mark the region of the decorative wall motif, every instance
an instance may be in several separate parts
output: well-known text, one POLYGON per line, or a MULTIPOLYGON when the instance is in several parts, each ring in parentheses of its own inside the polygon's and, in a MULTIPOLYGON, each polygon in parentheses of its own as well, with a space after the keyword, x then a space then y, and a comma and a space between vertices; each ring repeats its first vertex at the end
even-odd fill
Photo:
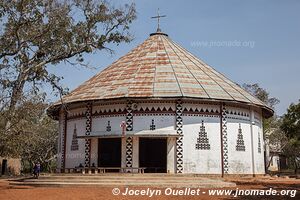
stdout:
POLYGON ((238 135, 236 147, 236 151, 245 151, 245 146, 242 132, 241 125, 242 124, 239 124, 238 135))
POLYGON ((176 140, 176 169, 177 173, 183 173, 183 126, 182 111, 183 111, 181 99, 176 102, 176 131, 179 136, 176 140))
POLYGON ((141 107, 136 111, 134 112, 138 114, 143 113, 174 113, 174 111, 170 106, 169 108, 164 106, 165 107, 141 107))
POLYGON ((111 128, 110 121, 108 121, 106 129, 107 132, 110 132, 111 130, 111 128))
POLYGON ((133 163, 133 138, 131 137, 127 137, 126 140, 126 167, 132 167, 133 163))
POLYGON ((231 107, 227 108, 227 119, 232 119, 237 120, 248 121, 250 120, 250 116, 249 109, 237 107, 231 107))
POLYGON ((73 137, 72 138, 71 151, 75 151, 79 150, 79 148, 77 136, 77 132, 76 123, 74 126, 73 137))
POLYGON ((183 114, 204 114, 215 115, 219 115, 219 110, 217 109, 209 108, 211 109, 205 108, 192 108, 192 107, 188 109, 186 106, 183 110, 183 114))
POLYGON ((260 132, 258 132, 258 153, 261 153, 261 145, 260 132))
POLYGON ((203 119, 200 127, 199 137, 197 138, 197 142, 195 146, 196 146, 196 150, 209 150, 210 148, 210 146, 208 136, 206 131, 205 129, 204 122, 203 119))
POLYGON ((133 131, 133 114, 132 105, 132 101, 128 101, 127 103, 126 110, 126 131, 133 131))
POLYGON ((93 116, 97 117, 101 116, 112 115, 121 115, 126 113, 126 110, 124 109, 120 109, 122 108, 116 109, 116 108, 114 109, 104 109, 98 110, 93 113, 93 116))
POLYGON ((230 110, 232 111, 228 111, 227 114, 232 115, 242 116, 245 117, 249 117, 249 113, 247 112, 245 112, 237 110, 230 110))
POLYGON ((63 115, 62 116, 62 125, 63 129, 62 127, 61 142, 62 142, 61 145, 61 168, 64 169, 65 167, 66 150, 66 135, 67 129, 66 131, 67 127, 67 112, 64 111, 63 115))
MULTIPOLYGON (((92 104, 87 102, 85 115, 86 119, 86 130, 85 135, 89 136, 91 132, 92 122, 92 104)), ((90 148, 91 143, 90 139, 85 139, 85 167, 89 167, 90 165, 90 148)))
MULTIPOLYGON (((133 161, 133 138, 131 137, 127 137, 126 140, 126 167, 132 167, 133 161)), ((133 129, 133 114, 132 105, 132 101, 128 101, 127 103, 126 110, 126 131, 132 131, 133 129)))
POLYGON ((223 150, 222 148, 223 156, 222 154, 223 160, 223 174, 228 174, 229 167, 228 160, 228 145, 227 128, 227 112, 225 103, 223 103, 221 107, 222 107, 221 125, 222 135, 222 144, 223 150))
POLYGON ((154 119, 152 119, 150 127, 150 130, 155 130, 156 128, 156 126, 154 122, 154 119))

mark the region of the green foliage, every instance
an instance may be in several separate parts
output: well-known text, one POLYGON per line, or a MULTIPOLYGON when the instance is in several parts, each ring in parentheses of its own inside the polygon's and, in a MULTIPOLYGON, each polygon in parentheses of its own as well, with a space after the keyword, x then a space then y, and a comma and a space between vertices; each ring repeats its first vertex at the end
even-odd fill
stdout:
MULTIPOLYGON (((39 93, 44 84, 50 84, 61 95, 66 93, 65 88, 61 87, 59 82, 61 78, 56 75, 49 72, 47 66, 51 65, 55 65, 61 62, 68 62, 71 64, 79 64, 85 66, 83 54, 103 50, 113 51, 106 45, 113 43, 129 42, 132 38, 129 32, 129 25, 136 17, 134 4, 124 6, 119 8, 115 8, 105 1, 89 0, 73 0, 68 1, 52 0, 47 1, 43 0, 4 0, 0 2, 0 89, 1 93, 0 104, 1 109, 9 109, 8 115, 14 118, 15 110, 26 89, 39 93)), ((6 127, 10 126, 10 118, 7 119, 6 127)))
POLYGON ((293 138, 300 140, 300 99, 297 105, 292 103, 287 110, 287 112, 283 117, 283 122, 281 126, 281 129, 285 132, 288 137, 293 138))
MULTIPOLYGON (((256 97, 267 105, 273 109, 274 109, 274 106, 280 102, 277 98, 273 97, 270 97, 269 93, 264 89, 259 86, 260 85, 256 83, 254 84, 243 84, 243 86, 242 87, 251 94, 256 97)), ((278 125, 277 116, 275 115, 267 119, 263 119, 263 127, 264 133, 268 133, 269 132, 273 129, 278 128, 278 125)))
MULTIPOLYGON (((14 117, 11 122, 10 134, 1 133, 0 152, 2 156, 13 157, 20 157, 24 163, 29 163, 40 162, 46 169, 50 166, 52 161, 55 161, 57 151, 56 147, 57 143, 58 124, 47 116, 45 110, 48 106, 40 95, 28 95, 28 97, 19 104, 14 117)), ((6 113, 8 111, 2 111, 0 119, 0 128, 2 131, 5 127, 3 121, 5 121, 6 113)))
POLYGON ((288 144, 283 148, 283 152, 293 163, 295 170, 296 174, 297 173, 297 169, 300 168, 300 99, 297 105, 292 103, 287 110, 287 113, 283 116, 282 121, 282 123, 280 127, 288 139, 288 144))
POLYGON ((274 97, 270 97, 269 93, 264 89, 260 87, 258 83, 254 83, 256 84, 243 84, 243 88, 246 90, 251 94, 256 97, 267 105, 274 109, 274 106, 279 103, 279 101, 278 99, 274 97))
POLYGON ((48 141, 51 146, 53 142, 44 139, 49 138, 56 138, 55 128, 53 124, 44 113, 46 106, 44 102, 45 95, 43 91, 44 84, 50 84, 59 96, 64 94, 68 91, 60 85, 61 77, 48 71, 48 66, 64 62, 76 65, 86 66, 82 55, 103 50, 112 51, 107 45, 131 41, 132 37, 129 32, 129 26, 136 17, 135 4, 127 5, 116 8, 106 1, 90 0, 71 0, 67 1, 55 0, 1 0, 0 5, 0 112, 0 155, 21 156, 33 161, 39 158, 30 151, 37 152, 47 147, 48 141))

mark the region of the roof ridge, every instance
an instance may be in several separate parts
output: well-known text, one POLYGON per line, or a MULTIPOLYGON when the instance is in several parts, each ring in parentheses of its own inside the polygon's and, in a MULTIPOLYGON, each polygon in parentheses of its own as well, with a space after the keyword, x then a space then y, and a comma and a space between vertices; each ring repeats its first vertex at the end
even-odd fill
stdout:
MULTIPOLYGON (((178 81, 177 75, 176 74, 174 70, 174 68, 171 62, 170 57, 164 45, 163 44, 167 57, 168 55, 169 62, 175 77, 175 79, 176 81, 182 97, 183 95, 184 97, 182 90, 178 81)), ((158 37, 163 37, 165 36, 161 36, 161 35, 158 37)))
MULTIPOLYGON (((189 59, 192 63, 195 63, 193 64, 197 67, 212 80, 225 92, 234 100, 237 100, 229 93, 216 81, 208 74, 202 69, 198 66, 197 66, 195 62, 184 54, 185 57, 189 59)), ((178 46, 175 42, 172 41, 170 42, 174 43, 174 47, 175 45, 178 50, 179 48, 179 51, 184 52, 185 49, 182 50, 179 46, 178 48, 178 46)), ((188 51, 187 53, 189 53, 188 51)))
MULTIPOLYGON (((141 62, 138 66, 139 66, 139 67, 136 72, 134 76, 131 80, 135 81, 133 80, 135 80, 138 73, 138 71, 140 71, 142 64, 141 62)), ((132 81, 130 81, 130 85, 128 87, 128 92, 131 92, 129 91, 130 89, 131 87, 132 89, 132 81)), ((149 48, 151 49, 152 46, 155 46, 155 43, 151 43, 153 44, 150 44, 149 48)), ((142 52, 135 57, 140 58, 140 56, 139 55, 145 52, 142 52)), ((154 80, 153 83, 155 82, 154 80)), ((128 95, 130 96, 129 93, 128 95)))
POLYGON ((170 49, 171 47, 173 51, 181 61, 182 63, 190 73, 193 77, 198 83, 203 90, 206 94, 208 97, 209 98, 211 98, 207 91, 205 89, 202 85, 190 70, 182 60, 179 56, 174 50, 172 46, 170 44, 171 43, 169 39, 167 37, 166 39, 168 43, 169 43, 170 49))
MULTIPOLYGON (((204 67, 209 70, 218 77, 222 80, 233 89, 243 96, 244 98, 248 99, 250 103, 255 103, 247 97, 238 90, 232 86, 232 85, 228 83, 228 81, 226 81, 217 74, 214 72, 217 72, 222 75, 222 76, 226 78, 225 76, 216 70, 212 67, 208 65, 202 61, 200 63, 200 59, 199 59, 196 57, 190 52, 181 46, 177 48, 180 48, 184 50, 191 56, 199 63, 204 67), (210 67, 207 67, 208 66, 210 67)), ((237 101, 237 99, 236 99, 221 86, 214 80, 219 86, 235 100, 237 101)), ((233 81, 227 78, 228 80, 233 83, 233 81)), ((178 45, 174 42, 176 46, 178 46, 180 45, 178 45)))

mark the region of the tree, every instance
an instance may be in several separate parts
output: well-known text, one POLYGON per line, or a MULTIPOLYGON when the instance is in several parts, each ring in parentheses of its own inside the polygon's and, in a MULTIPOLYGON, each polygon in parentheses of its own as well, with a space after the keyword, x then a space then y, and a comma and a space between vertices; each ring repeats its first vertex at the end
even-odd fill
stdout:
POLYGON ((12 122, 18 108, 26 91, 25 90, 33 91, 38 94, 44 84, 50 84, 53 88, 58 90, 60 94, 64 94, 65 90, 60 86, 59 82, 61 78, 56 75, 49 72, 47 67, 50 65, 56 65, 61 62, 85 65, 83 57, 84 54, 102 50, 112 51, 107 45, 111 43, 118 44, 122 42, 129 42, 132 38, 129 32, 129 25, 136 17, 134 4, 124 6, 119 8, 115 8, 105 1, 89 0, 73 0, 68 1, 54 0, 1 0, 0 5, 0 88, 1 94, 0 111, 6 110, 6 117, 4 121, 4 129, 1 130, 2 134, 10 134, 12 127, 12 122))
POLYGON ((281 129, 285 134, 288 139, 288 145, 283 149, 283 153, 291 160, 294 166, 295 172, 296 174, 299 167, 300 169, 300 99, 297 105, 292 103, 287 110, 287 113, 283 115, 282 123, 280 127, 281 127, 281 129))
MULTIPOLYGON (((280 125, 281 121, 275 114, 273 116, 267 119, 263 118, 263 134, 265 143, 269 148, 267 149, 266 147, 265 157, 266 163, 265 167, 267 172, 273 158, 273 153, 270 157, 268 150, 270 148, 275 148, 277 151, 281 151, 283 146, 284 147, 287 143, 287 141, 285 136, 280 129, 280 125)), ((275 105, 279 103, 278 99, 274 97, 270 97, 269 93, 264 89, 259 86, 260 85, 256 83, 254 84, 243 84, 243 88, 251 94, 256 97, 267 105, 273 109, 275 105)))
MULTIPOLYGON (((279 99, 278 99, 274 97, 270 97, 269 93, 264 89, 259 86, 260 85, 256 83, 254 84, 243 84, 243 86, 242 87, 251 94, 256 97, 267 105, 273 109, 274 109, 274 106, 280 102, 279 99)), ((263 126, 264 134, 270 132, 272 128, 273 129, 277 127, 278 123, 276 113, 275 115, 267 119, 263 119, 263 126)))
POLYGON ((281 126, 281 128, 286 134, 289 138, 294 138, 298 140, 300 140, 300 99, 298 103, 299 104, 296 104, 292 103, 287 110, 287 113, 283 115, 283 122, 281 126))
MULTIPOLYGON (((21 158, 23 163, 28 163, 32 165, 35 162, 40 162, 45 169, 49 169, 52 161, 54 161, 56 157, 57 149, 56 150, 58 135, 57 136, 58 130, 57 122, 48 117, 45 110, 49 105, 45 103, 42 95, 31 94, 27 94, 27 98, 23 98, 21 103, 17 107, 15 116, 12 118, 11 123, 12 123, 11 134, 2 135, 0 142, 0 154, 4 156, 15 157, 21 158)), ((4 126, 3 121, 6 120, 2 117, 6 115, 6 111, 1 112, 0 123, 0 127, 4 126)))

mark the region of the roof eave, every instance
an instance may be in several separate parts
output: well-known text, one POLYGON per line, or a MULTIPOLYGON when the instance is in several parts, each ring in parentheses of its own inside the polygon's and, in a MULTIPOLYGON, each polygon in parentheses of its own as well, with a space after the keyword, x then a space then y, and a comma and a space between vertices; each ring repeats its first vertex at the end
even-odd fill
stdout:
POLYGON ((58 120, 59 111, 64 104, 65 109, 68 106, 73 104, 77 104, 87 102, 104 101, 102 102, 121 100, 128 100, 130 99, 143 100, 147 99, 152 100, 163 100, 167 99, 174 100, 178 99, 195 100, 205 101, 219 103, 225 102, 226 103, 234 103, 241 104, 249 106, 253 106, 258 107, 262 109, 262 114, 264 118, 269 118, 273 116, 274 114, 274 110, 268 106, 262 105, 246 102, 234 100, 215 99, 207 98, 190 97, 182 96, 174 96, 166 97, 168 96, 165 96, 161 97, 122 97, 107 99, 90 99, 74 101, 64 101, 64 103, 61 103, 57 102, 49 107, 48 106, 47 112, 48 116, 49 116, 53 119, 58 120))

